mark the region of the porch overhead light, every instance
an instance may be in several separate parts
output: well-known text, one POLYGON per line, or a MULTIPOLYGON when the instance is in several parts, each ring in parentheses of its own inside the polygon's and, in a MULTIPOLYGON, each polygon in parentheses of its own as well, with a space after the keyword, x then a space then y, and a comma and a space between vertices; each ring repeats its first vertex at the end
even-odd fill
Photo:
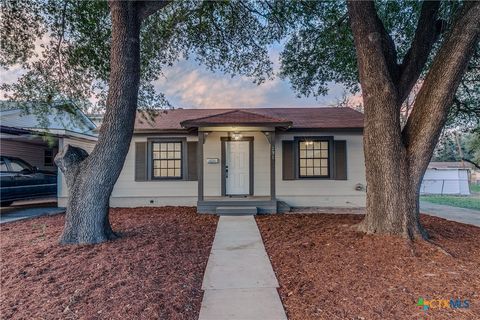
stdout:
POLYGON ((242 137, 242 135, 238 132, 233 132, 232 135, 233 140, 240 140, 242 137))

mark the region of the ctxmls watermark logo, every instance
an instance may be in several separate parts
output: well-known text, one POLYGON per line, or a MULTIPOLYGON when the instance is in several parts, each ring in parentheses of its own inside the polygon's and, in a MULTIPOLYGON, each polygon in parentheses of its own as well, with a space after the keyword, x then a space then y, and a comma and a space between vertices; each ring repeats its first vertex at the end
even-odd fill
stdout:
POLYGON ((470 306, 470 301, 468 300, 456 299, 434 299, 426 300, 428 299, 419 298, 417 305, 418 306, 422 307, 423 310, 436 309, 450 309, 469 308, 470 306))

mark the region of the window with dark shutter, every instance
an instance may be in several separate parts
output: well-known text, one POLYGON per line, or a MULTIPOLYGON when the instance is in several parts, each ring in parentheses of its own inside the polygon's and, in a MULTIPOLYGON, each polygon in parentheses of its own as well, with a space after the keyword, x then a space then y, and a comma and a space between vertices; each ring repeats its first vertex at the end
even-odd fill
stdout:
POLYGON ((294 153, 295 155, 294 148, 294 141, 282 141, 282 172, 283 180, 294 180, 295 178, 295 164, 294 153))

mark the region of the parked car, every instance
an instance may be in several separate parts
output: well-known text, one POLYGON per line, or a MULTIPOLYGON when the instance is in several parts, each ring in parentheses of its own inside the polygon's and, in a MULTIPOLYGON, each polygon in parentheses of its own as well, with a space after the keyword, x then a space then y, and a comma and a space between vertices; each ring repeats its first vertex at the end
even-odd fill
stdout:
POLYGON ((13 201, 56 196, 57 190, 57 176, 56 172, 40 170, 19 158, 6 156, 0 156, 0 201, 2 207, 11 205, 13 201))

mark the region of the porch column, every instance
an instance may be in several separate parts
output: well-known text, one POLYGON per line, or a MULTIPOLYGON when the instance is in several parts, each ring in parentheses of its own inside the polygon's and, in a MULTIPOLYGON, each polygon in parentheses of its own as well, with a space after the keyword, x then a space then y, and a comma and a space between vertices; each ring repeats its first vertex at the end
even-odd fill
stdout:
POLYGON ((275 170, 275 131, 274 131, 270 133, 270 140, 269 138, 270 144, 270 195, 272 201, 276 198, 276 188, 275 175, 276 177, 275 170))
POLYGON ((200 131, 198 133, 198 146, 197 150, 198 180, 198 201, 203 201, 204 199, 204 168, 203 153, 205 137, 205 133, 200 131))

